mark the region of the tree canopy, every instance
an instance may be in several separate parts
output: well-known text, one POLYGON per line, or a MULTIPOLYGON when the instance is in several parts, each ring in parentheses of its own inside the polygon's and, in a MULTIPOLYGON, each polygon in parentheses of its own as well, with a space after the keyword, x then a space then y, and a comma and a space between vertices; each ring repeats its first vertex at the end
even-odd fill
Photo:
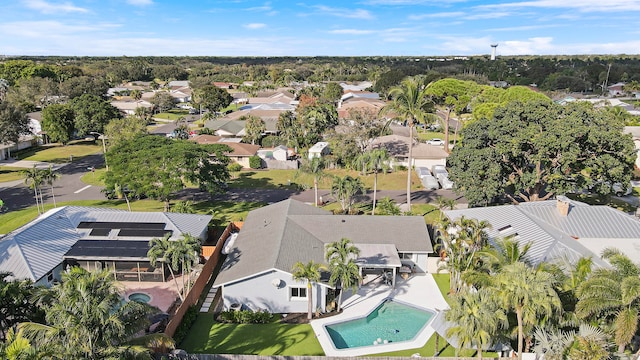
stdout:
POLYGON ((178 191, 183 189, 187 181, 197 184, 202 189, 212 193, 222 192, 229 177, 227 166, 229 159, 223 154, 231 149, 227 146, 220 144, 201 145, 183 140, 173 140, 166 138, 149 135, 142 135, 130 140, 125 140, 109 149, 108 156, 112 165, 106 174, 105 181, 107 192, 113 192, 117 185, 126 187, 133 196, 145 196, 165 201, 165 211, 168 211, 169 198, 178 191))
POLYGON ((75 118, 74 123, 78 135, 83 136, 88 134, 93 131, 102 133, 106 124, 112 119, 121 117, 118 109, 113 106, 107 101, 98 96, 89 94, 85 94, 70 101, 69 105, 73 109, 75 118))
POLYGON ((196 102, 206 109, 212 112, 217 112, 226 107, 233 101, 233 97, 225 90, 217 87, 213 85, 207 85, 195 91, 195 98, 196 102))
POLYGON ((72 138, 75 129, 74 122, 74 112, 68 105, 54 104, 46 107, 42 112, 42 127, 52 141, 67 144, 72 138))
POLYGON ((450 178, 455 182, 457 190, 463 192, 471 204, 489 204, 498 196, 505 196, 514 202, 544 200, 556 195, 592 187, 595 192, 603 194, 611 193, 611 183, 629 184, 636 152, 630 135, 622 134, 623 124, 612 117, 609 112, 596 110, 588 103, 573 103, 564 107, 547 101, 513 102, 497 109, 492 119, 481 119, 470 124, 462 130, 463 140, 453 151, 448 160, 450 168, 450 178))
POLYGON ((0 144, 5 144, 9 142, 13 142, 17 143, 21 135, 28 134, 30 133, 28 125, 29 121, 25 113, 18 108, 5 101, 0 101, 0 144))

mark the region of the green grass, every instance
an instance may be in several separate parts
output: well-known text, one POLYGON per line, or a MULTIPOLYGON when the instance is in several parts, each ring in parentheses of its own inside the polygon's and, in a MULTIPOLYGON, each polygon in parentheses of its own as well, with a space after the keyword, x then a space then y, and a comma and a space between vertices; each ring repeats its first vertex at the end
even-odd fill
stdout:
POLYGON ((180 109, 181 110, 175 109, 173 109, 166 112, 159 113, 152 116, 155 118, 173 121, 177 120, 182 117, 189 115, 189 111, 180 109))
POLYGON ((21 172, 24 168, 5 166, 0 166, 0 182, 6 182, 25 179, 21 172))
POLYGON ((22 160, 57 163, 65 163, 70 161, 70 156, 73 156, 74 160, 76 160, 88 155, 96 154, 102 151, 102 145, 92 141, 80 140, 82 141, 76 141, 64 146, 60 144, 50 144, 27 149, 14 153, 16 158, 22 160))
POLYGON ((103 177, 106 172, 106 168, 100 168, 95 170, 95 172, 88 171, 81 177, 81 181, 89 185, 100 187, 104 187, 105 186, 104 182, 103 177))
MULTIPOLYGON (((313 176, 294 170, 252 170, 250 171, 243 171, 236 175, 237 177, 228 182, 229 187, 236 188, 256 188, 275 189, 279 188, 300 189, 309 189, 313 188, 313 176)), ((378 190, 406 190, 407 175, 406 171, 396 171, 391 173, 383 174, 378 174, 378 190)), ((319 188, 324 189, 330 189, 333 176, 341 176, 350 175, 354 177, 360 177, 366 189, 373 189, 374 175, 370 174, 363 176, 357 171, 341 169, 334 169, 325 171, 326 176, 319 183, 319 188)), ((412 172, 412 189, 417 190, 422 188, 421 183, 415 172, 412 172)))
POLYGON ((434 279, 437 284, 440 291, 447 302, 450 303, 449 295, 450 287, 450 275, 447 273, 435 273, 437 274, 432 274, 432 275, 434 279))
POLYGON ((179 346, 190 353, 246 354, 291 356, 296 355, 323 356, 324 352, 316 338, 312 328, 309 324, 284 324, 280 323, 258 324, 224 324, 214 321, 212 314, 199 314, 187 337, 179 346))
POLYGON ((441 220, 440 219, 441 213, 436 206, 428 204, 412 204, 411 208, 413 213, 417 215, 421 215, 425 217, 425 222, 429 224, 434 224, 441 220))

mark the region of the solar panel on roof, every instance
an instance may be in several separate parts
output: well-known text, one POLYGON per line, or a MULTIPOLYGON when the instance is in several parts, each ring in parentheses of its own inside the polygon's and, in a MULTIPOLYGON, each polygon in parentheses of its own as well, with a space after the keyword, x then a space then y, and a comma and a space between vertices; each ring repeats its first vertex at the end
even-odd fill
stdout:
POLYGON ((161 230, 166 227, 166 223, 150 222, 80 222, 76 228, 105 229, 140 229, 157 230, 161 230))
POLYGON ((78 240, 64 256, 64 258, 83 257, 111 257, 124 258, 128 257, 135 258, 146 258, 149 247, 148 242, 144 241, 107 240, 78 240))
POLYGON ((108 236, 111 230, 112 229, 107 229, 96 228, 92 229, 89 235, 92 236, 108 236))
POLYGON ((118 236, 145 237, 162 237, 166 234, 172 235, 172 230, 156 229, 121 229, 118 234, 118 236))

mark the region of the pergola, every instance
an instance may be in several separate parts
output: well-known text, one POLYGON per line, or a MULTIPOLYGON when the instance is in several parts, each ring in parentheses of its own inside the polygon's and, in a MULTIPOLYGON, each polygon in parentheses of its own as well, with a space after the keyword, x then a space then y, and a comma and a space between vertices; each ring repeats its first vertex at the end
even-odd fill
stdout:
POLYGON ((393 288, 395 288, 395 284, 396 272, 402 265, 395 245, 389 244, 357 244, 357 246, 360 250, 360 254, 356 260, 360 271, 361 277, 363 268, 381 269, 384 275, 387 269, 391 269, 392 275, 391 279, 393 288))

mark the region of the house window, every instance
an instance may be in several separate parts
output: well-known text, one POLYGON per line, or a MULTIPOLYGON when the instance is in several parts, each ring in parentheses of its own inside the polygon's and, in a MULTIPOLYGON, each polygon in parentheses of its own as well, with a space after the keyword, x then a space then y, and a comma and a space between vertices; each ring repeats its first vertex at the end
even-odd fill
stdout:
POLYGON ((294 287, 290 288, 290 296, 291 300, 294 300, 307 299, 307 289, 303 287, 294 287))
POLYGON ((413 253, 399 253, 399 258, 402 259, 410 260, 413 259, 413 253))
POLYGON ((51 272, 47 274, 47 280, 50 284, 54 279, 54 277, 53 272, 51 272))

